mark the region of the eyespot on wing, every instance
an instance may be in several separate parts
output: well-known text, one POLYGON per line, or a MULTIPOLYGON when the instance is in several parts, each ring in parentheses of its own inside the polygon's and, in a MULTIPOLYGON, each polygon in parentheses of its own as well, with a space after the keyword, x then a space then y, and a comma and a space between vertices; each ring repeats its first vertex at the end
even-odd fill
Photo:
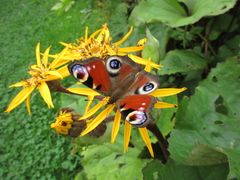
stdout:
POLYGON ((149 111, 153 106, 153 105, 156 101, 154 97, 147 95, 133 95, 131 96, 127 96, 118 102, 118 106, 124 119, 128 121, 131 124, 138 127, 146 127, 148 123, 150 120, 149 111))

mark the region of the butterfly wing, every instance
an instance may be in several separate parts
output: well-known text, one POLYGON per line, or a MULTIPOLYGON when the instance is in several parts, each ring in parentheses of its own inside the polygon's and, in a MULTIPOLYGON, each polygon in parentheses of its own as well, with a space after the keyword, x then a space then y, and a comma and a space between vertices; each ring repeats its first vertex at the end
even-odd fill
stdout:
POLYGON ((110 56, 105 59, 98 58, 94 57, 83 61, 75 61, 68 66, 69 71, 73 77, 74 77, 85 85, 103 94, 111 97, 110 102, 111 103, 115 102, 118 99, 125 93, 130 85, 135 81, 135 77, 136 73, 140 71, 143 67, 137 64, 130 59, 126 56, 110 56))
POLYGON ((106 69, 104 61, 102 59, 93 57, 93 58, 88 59, 83 61, 75 61, 68 66, 69 71, 72 76, 76 79, 81 82, 88 87, 106 95, 108 95, 108 93, 111 89, 111 82, 109 74, 106 69))
POLYGON ((148 73, 144 71, 140 71, 136 76, 134 81, 131 86, 130 86, 128 90, 128 94, 127 95, 135 94, 139 94, 144 95, 149 94, 154 91, 159 87, 159 84, 158 77, 152 74, 148 73))
POLYGON ((118 105, 122 114, 123 118, 131 124, 137 127, 146 127, 149 122, 150 122, 151 118, 149 113, 148 113, 151 108, 156 101, 154 97, 147 95, 129 95, 131 96, 126 96, 118 102, 118 105))

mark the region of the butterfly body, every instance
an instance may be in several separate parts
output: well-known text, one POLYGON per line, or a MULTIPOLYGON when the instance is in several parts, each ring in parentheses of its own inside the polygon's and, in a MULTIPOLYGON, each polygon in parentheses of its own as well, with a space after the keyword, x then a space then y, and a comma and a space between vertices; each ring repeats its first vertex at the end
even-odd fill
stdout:
POLYGON ((146 127, 150 120, 149 110, 151 109, 153 105, 156 101, 155 98, 147 94, 152 92, 159 87, 159 83, 157 77, 151 74, 144 71, 143 66, 138 64, 133 61, 127 56, 111 56, 105 59, 102 59, 94 57, 83 61, 75 61, 68 67, 71 74, 79 81, 91 88, 106 96, 110 97, 109 103, 116 103, 122 114, 123 118, 133 125, 139 127, 146 127))

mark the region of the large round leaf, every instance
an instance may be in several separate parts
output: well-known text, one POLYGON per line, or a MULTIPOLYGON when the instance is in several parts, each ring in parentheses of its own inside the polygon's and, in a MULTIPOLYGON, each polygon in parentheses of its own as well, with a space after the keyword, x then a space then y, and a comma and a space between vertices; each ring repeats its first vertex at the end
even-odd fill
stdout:
POLYGON ((123 153, 123 145, 121 142, 117 142, 114 144, 107 143, 100 145, 92 145, 86 148, 81 154, 83 156, 82 160, 82 164, 84 169, 75 179, 83 179, 83 172, 88 179, 94 179, 98 180, 109 179, 120 180, 124 178, 131 179, 143 179, 142 169, 146 164, 149 160, 146 159, 144 160, 137 158, 140 152, 138 148, 130 148, 126 154, 123 153))
POLYGON ((171 161, 170 161, 165 165, 161 165, 158 160, 154 160, 147 164, 147 165, 143 170, 143 179, 146 180, 169 180, 167 179, 174 180, 184 180, 188 179, 195 180, 225 180, 228 172, 228 169, 227 164, 216 165, 212 166, 195 166, 197 167, 188 166, 180 164, 177 164, 171 161))
POLYGON ((196 89, 195 93, 190 100, 186 99, 180 105, 176 120, 176 129, 172 132, 170 140, 170 150, 172 154, 172 158, 179 162, 182 162, 193 165, 205 165, 221 163, 225 161, 224 155, 226 155, 230 164, 230 173, 229 178, 236 177, 240 178, 239 162, 240 146, 240 130, 239 126, 240 122, 240 110, 239 112, 240 103, 239 99, 240 95, 240 60, 236 58, 228 60, 224 63, 219 64, 209 75, 196 89))
POLYGON ((177 73, 181 73, 193 71, 200 70, 204 69, 206 67, 206 63, 205 59, 200 56, 194 52, 189 50, 175 50, 168 52, 166 56, 161 62, 161 63, 163 66, 159 71, 158 75, 167 75, 177 73))
POLYGON ((237 0, 182 0, 178 0, 183 3, 184 3, 187 8, 187 13, 177 0, 149 0, 147 1, 143 1, 136 6, 131 15, 130 20, 135 24, 139 24, 139 22, 154 22, 158 21, 166 24, 172 27, 178 27, 194 23, 200 20, 202 17, 207 16, 219 15, 227 11, 234 6, 237 0))

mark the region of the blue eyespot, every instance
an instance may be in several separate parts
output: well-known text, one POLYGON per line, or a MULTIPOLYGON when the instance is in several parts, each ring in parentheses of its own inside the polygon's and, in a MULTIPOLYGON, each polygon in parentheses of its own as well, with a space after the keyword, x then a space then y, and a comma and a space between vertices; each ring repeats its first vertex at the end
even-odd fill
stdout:
POLYGON ((154 88, 154 84, 152 83, 146 83, 143 88, 143 90, 147 92, 152 90, 154 88))
POLYGON ((145 83, 144 85, 140 87, 137 91, 138 94, 148 94, 154 91, 158 86, 158 84, 156 82, 152 81, 145 83))
POLYGON ((121 58, 117 56, 113 56, 109 57, 106 61, 106 67, 108 72, 113 75, 117 74, 121 68, 122 64, 121 58))
POLYGON ((113 69, 119 69, 121 66, 121 64, 119 60, 115 59, 114 59, 110 61, 110 67, 113 69))

